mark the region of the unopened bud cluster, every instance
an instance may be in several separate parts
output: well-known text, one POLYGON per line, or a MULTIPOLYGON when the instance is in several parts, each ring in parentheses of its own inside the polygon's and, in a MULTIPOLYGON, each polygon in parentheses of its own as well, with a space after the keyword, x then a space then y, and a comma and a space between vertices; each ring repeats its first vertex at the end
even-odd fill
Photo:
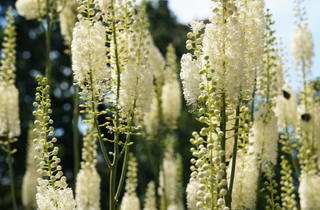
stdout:
POLYGON ((59 164, 61 161, 61 159, 57 157, 58 151, 59 153, 59 148, 54 146, 57 140, 54 136, 54 132, 53 121, 50 117, 52 110, 50 109, 51 103, 49 92, 50 88, 47 84, 46 86, 47 79, 37 75, 38 84, 36 96, 36 102, 33 103, 33 106, 37 108, 32 114, 37 117, 34 123, 37 127, 32 131, 41 137, 33 140, 34 143, 44 145, 35 147, 35 152, 42 153, 33 157, 40 162, 37 166, 37 172, 44 177, 48 178, 53 188, 66 188, 67 186, 66 179, 63 175, 62 168, 59 164))

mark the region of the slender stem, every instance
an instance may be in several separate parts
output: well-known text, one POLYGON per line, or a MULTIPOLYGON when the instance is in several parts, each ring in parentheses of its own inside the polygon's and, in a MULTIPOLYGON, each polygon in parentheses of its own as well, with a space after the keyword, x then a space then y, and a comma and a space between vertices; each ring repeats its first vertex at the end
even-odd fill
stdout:
POLYGON ((296 163, 293 152, 292 150, 291 155, 292 163, 294 167, 295 171, 297 173, 298 179, 300 176, 300 171, 298 165, 296 163))
POLYGON ((291 148, 291 153, 290 153, 293 166, 294 166, 294 169, 297 174, 298 178, 300 177, 300 173, 298 165, 296 163, 293 152, 293 149, 290 144, 290 138, 288 128, 288 127, 287 125, 285 130, 286 132, 288 142, 289 140, 289 145, 291 148))
POLYGON ((254 80, 254 84, 252 94, 251 108, 250 117, 252 123, 254 120, 254 107, 256 92, 256 69, 255 71, 254 80))
POLYGON ((79 110, 79 92, 78 94, 79 88, 77 85, 74 85, 74 109, 73 116, 74 114, 73 129, 74 133, 73 137, 73 141, 74 159, 74 177, 76 177, 80 167, 80 163, 79 144, 79 133, 78 128, 79 110))
POLYGON ((14 210, 17 210, 16 200, 15 193, 15 188, 14 177, 12 163, 12 162, 11 145, 9 137, 8 138, 8 162, 10 174, 11 188, 11 194, 13 206, 14 210))
MULTIPOLYGON (((120 195, 123 185, 126 176, 127 164, 128 166, 129 152, 129 146, 131 134, 133 121, 134 121, 134 112, 131 117, 131 121, 129 124, 129 130, 126 137, 126 141, 123 149, 125 153, 123 165, 120 179, 116 194, 114 199, 118 202, 118 199, 120 195)), ((133 106, 135 107, 136 105, 136 99, 133 106)), ((120 154, 118 158, 118 159, 122 157, 121 156, 120 154)), ((121 151, 121 155, 122 154, 123 151, 121 151)))
MULTIPOLYGON (((232 192, 234 179, 236 164, 237 151, 238 147, 238 142, 239 118, 237 118, 235 122, 234 142, 233 150, 232 161, 232 167, 230 181, 228 195, 230 199, 229 198, 229 203, 227 203, 227 206, 231 209, 232 196, 232 192)), ((241 103, 239 103, 236 109, 236 117, 238 117, 240 113, 240 104, 241 103)), ((240 99, 239 101, 240 102, 240 99)))
POLYGON ((259 168, 259 172, 257 180, 257 184, 256 197, 255 210, 257 210, 259 197, 260 187, 261 183, 260 179, 262 174, 262 162, 260 162, 259 168))
POLYGON ((99 126, 95 109, 95 101, 94 90, 92 74, 90 72, 90 88, 92 92, 92 98, 91 98, 93 105, 92 103, 92 108, 94 124, 96 128, 98 135, 98 139, 103 153, 104 157, 107 162, 109 168, 111 168, 111 162, 107 154, 103 141, 101 132, 99 126))

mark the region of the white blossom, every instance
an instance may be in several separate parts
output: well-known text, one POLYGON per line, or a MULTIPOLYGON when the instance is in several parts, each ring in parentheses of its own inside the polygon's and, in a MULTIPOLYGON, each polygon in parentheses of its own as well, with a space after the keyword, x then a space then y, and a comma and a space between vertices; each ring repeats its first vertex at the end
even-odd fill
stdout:
POLYGON ((54 189, 51 185, 47 180, 38 179, 38 182, 36 198, 38 207, 39 210, 75 210, 76 208, 76 203, 73 197, 73 193, 71 188, 66 188, 54 189))
POLYGON ((37 179, 39 178, 39 174, 37 173, 35 168, 30 168, 32 169, 27 170, 24 175, 23 177, 22 190, 22 203, 25 208, 34 208, 37 206, 36 203, 37 183, 38 185, 37 179))
POLYGON ((253 136, 250 136, 250 140, 253 144, 253 151, 257 156, 261 158, 262 162, 266 163, 267 162, 271 162, 275 165, 277 164, 278 132, 277 122, 277 118, 273 111, 269 111, 269 106, 259 103, 258 106, 258 110, 254 116, 255 121, 254 121, 252 129, 253 133, 253 136))
POLYGON ((181 109, 181 93, 180 84, 176 77, 175 79, 174 77, 171 81, 166 82, 162 89, 162 107, 164 119, 165 122, 167 122, 175 124, 177 120, 180 115, 181 109))
POLYGON ((313 48, 314 46, 312 40, 312 35, 310 31, 307 27, 307 25, 301 25, 294 29, 294 30, 290 38, 291 43, 290 44, 292 58, 294 62, 296 62, 297 66, 298 66, 303 63, 305 68, 310 68, 312 63, 311 59, 314 55, 313 48))
POLYGON ((320 194, 320 177, 316 175, 310 175, 302 174, 300 178, 299 194, 301 209, 306 210, 311 210, 320 209, 320 198, 319 200, 320 194))
POLYGON ((194 34, 197 35, 199 32, 200 31, 205 27, 205 25, 203 21, 195 21, 191 20, 190 22, 190 26, 194 34))
POLYGON ((152 99, 152 103, 151 104, 149 113, 144 116, 144 124, 146 128, 146 132, 149 134, 153 134, 153 133, 157 132, 157 131, 159 127, 159 106, 157 97, 155 92, 153 91, 152 99))
MULTIPOLYGON (((120 97, 120 105, 124 111, 133 111, 133 109, 137 110, 141 117, 150 110, 150 106, 151 102, 153 86, 153 79, 151 74, 148 69, 143 67, 137 66, 133 64, 127 64, 124 70, 121 74, 121 78, 120 97)), ((137 119, 140 116, 136 116, 137 119)))
POLYGON ((237 3, 239 14, 239 20, 244 30, 245 38, 245 48, 246 46, 245 52, 246 70, 245 70, 247 78, 245 86, 249 86, 253 81, 254 75, 254 70, 258 75, 263 66, 264 41, 265 26, 264 7, 264 3, 260 0, 246 1, 246 3, 242 0, 241 1, 237 1, 237 3))
POLYGON ((74 76, 79 85, 83 84, 82 83, 90 81, 89 71, 92 75, 93 84, 100 84, 106 80, 107 57, 106 52, 107 54, 106 46, 105 48, 106 38, 105 29, 101 22, 93 23, 87 20, 83 20, 76 24, 73 30, 73 38, 71 47, 72 53, 72 68, 74 72, 74 76))
POLYGON ((180 199, 177 203, 171 204, 168 206, 167 210, 185 210, 185 208, 183 203, 180 199))
POLYGON ((158 80, 163 80, 163 75, 165 67, 165 60, 163 56, 160 51, 154 43, 154 42, 151 35, 149 34, 146 39, 146 40, 150 42, 150 44, 146 46, 146 47, 148 51, 148 63, 150 64, 150 68, 152 72, 155 77, 156 82, 160 81, 158 80))
POLYGON ((228 20, 227 24, 223 24, 221 16, 219 14, 215 14, 209 18, 211 23, 206 25, 203 42, 203 54, 209 56, 210 68, 216 70, 212 75, 213 80, 217 82, 217 87, 226 93, 227 98, 231 101, 237 101, 239 96, 240 96, 241 90, 246 81, 245 73, 245 57, 244 32, 239 22, 235 19, 231 17, 228 20))
POLYGON ((165 152, 163 160, 163 169, 160 170, 159 177, 159 183, 160 187, 159 191, 159 195, 163 196, 165 192, 166 200, 169 203, 175 199, 176 191, 176 181, 177 165, 176 161, 173 155, 173 151, 168 151, 170 152, 165 152))
POLYGON ((147 188, 145 202, 143 210, 154 210, 158 209, 156 207, 156 198, 155 185, 153 181, 152 181, 148 183, 147 188))
MULTIPOLYGON (((259 174, 257 162, 257 157, 253 155, 243 155, 238 152, 236 165, 235 172, 235 176, 233 189, 232 196, 232 207, 236 209, 254 209, 256 197, 258 174, 259 174)), ((228 172, 230 175, 231 167, 229 167, 228 172)))
POLYGON ((12 138, 20 135, 20 128, 19 107, 19 92, 17 88, 16 88, 14 84, 9 84, 7 87, 0 85, 0 90, 1 94, 0 95, 0 135, 4 134, 5 132, 9 132, 9 138, 12 138))
POLYGON ((197 199, 197 193, 199 189, 199 185, 201 185, 196 181, 190 181, 188 185, 187 186, 186 190, 187 194, 187 204, 188 210, 198 210, 197 206, 196 205, 198 200, 197 199))
POLYGON ((80 210, 99 210, 100 208, 100 184, 101 180, 99 175, 95 167, 90 167, 92 168, 86 167, 88 168, 82 168, 77 175, 76 188, 76 193, 77 209, 80 210))
POLYGON ((35 151, 35 146, 40 148, 44 148, 42 144, 34 144, 33 140, 36 138, 42 137, 39 135, 32 131, 35 127, 32 122, 29 125, 28 136, 27 153, 26 164, 26 168, 27 168, 23 178, 22 187, 22 202, 24 207, 27 208, 35 208, 36 206, 36 201, 35 197, 37 192, 36 187, 38 183, 37 182, 38 178, 40 178, 40 176, 37 172, 37 164, 39 164, 38 160, 35 159, 36 155, 39 156, 39 152, 35 151))
POLYGON ((133 194, 125 193, 122 199, 120 210, 140 210, 140 203, 139 199, 135 193, 133 194))
POLYGON ((201 93, 199 86, 201 79, 199 72, 201 69, 201 65, 199 61, 193 59, 191 54, 184 54, 181 59, 181 71, 180 76, 182 80, 183 88, 183 93, 188 106, 189 105, 196 103, 197 100, 201 93))
POLYGON ((276 101, 276 106, 274 109, 275 115, 277 116, 278 120, 278 125, 281 129, 285 129, 287 125, 290 125, 295 126, 297 122, 297 102, 296 95, 294 91, 291 87, 286 87, 288 88, 282 89, 282 94, 277 96, 275 99, 276 101))
MULTIPOLYGON (((21 16, 25 17, 28 20, 36 19, 37 18, 39 13, 38 10, 39 5, 38 2, 40 1, 36 0, 18 0, 15 4, 16 10, 17 8, 17 13, 21 16)), ((40 0, 41 3, 42 0, 40 0)))

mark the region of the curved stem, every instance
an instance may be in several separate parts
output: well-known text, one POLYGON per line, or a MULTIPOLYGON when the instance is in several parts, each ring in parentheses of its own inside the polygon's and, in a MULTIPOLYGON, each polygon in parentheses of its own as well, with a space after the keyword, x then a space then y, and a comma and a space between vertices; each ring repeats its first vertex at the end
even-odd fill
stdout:
POLYGON ((96 112, 95 109, 95 98, 94 93, 93 80, 91 72, 90 75, 90 87, 92 94, 91 98, 92 102, 92 109, 93 115, 94 125, 96 128, 98 135, 98 139, 103 153, 104 157, 107 162, 109 168, 113 167, 112 166, 111 162, 107 154, 103 141, 102 136, 99 125, 97 118, 96 112))
POLYGON ((8 162, 10 174, 11 188, 11 193, 13 208, 15 210, 17 210, 16 200, 15 193, 15 188, 14 177, 12 163, 11 145, 11 144, 8 136, 8 162))
MULTIPOLYGON (((129 130, 126 137, 126 141, 124 147, 126 148, 123 148, 125 156, 124 155, 124 160, 122 170, 120 179, 116 194, 114 198, 116 201, 117 203, 121 192, 126 175, 127 165, 128 165, 129 153, 129 146, 131 134, 133 121, 134 121, 134 113, 132 113, 131 120, 131 121, 129 124, 129 130)), ((115 158, 120 159, 122 155, 123 151, 122 150, 120 154, 117 158, 116 156, 115 158)), ((136 105, 136 99, 133 106, 135 107, 136 105)))

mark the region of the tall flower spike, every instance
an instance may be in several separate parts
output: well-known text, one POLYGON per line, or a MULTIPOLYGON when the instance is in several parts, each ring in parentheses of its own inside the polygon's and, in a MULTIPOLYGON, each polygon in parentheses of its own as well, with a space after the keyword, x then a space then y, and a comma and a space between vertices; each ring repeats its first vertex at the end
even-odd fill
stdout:
POLYGON ((240 13, 238 19, 244 30, 245 42, 245 58, 246 66, 245 72, 247 78, 243 86, 250 89, 250 85, 253 83, 258 73, 259 75, 263 67, 264 38, 264 31, 266 27, 265 23, 264 14, 264 5, 263 1, 259 0, 255 0, 251 1, 237 1, 236 6, 232 7, 235 11, 240 13))
POLYGON ((0 70, 0 89, 1 93, 0 98, 0 136, 8 132, 8 136, 11 140, 14 136, 15 137, 20 135, 20 130, 19 107, 19 98, 18 100, 19 93, 17 89, 14 84, 16 76, 15 74, 16 68, 16 49, 15 51, 16 43, 16 27, 14 24, 14 15, 11 11, 11 7, 9 7, 6 14, 6 19, 8 22, 6 25, 6 29, 4 32, 4 41, 2 44, 2 54, 0 70))
POLYGON ((254 209, 256 197, 257 183, 258 174, 259 174, 257 161, 257 157, 254 155, 242 154, 238 153, 237 163, 236 168, 235 174, 236 173, 234 182, 233 193, 232 208, 239 209, 254 209))
POLYGON ((278 126, 282 129, 284 129, 289 125, 295 126, 297 122, 297 100, 296 95, 294 91, 291 87, 287 87, 282 89, 282 94, 277 96, 276 99, 276 106, 274 109, 274 111, 278 119, 278 126))
POLYGON ((146 30, 149 25, 145 9, 142 8, 137 15, 137 20, 133 22, 132 28, 137 28, 129 37, 129 46, 130 52, 128 55, 130 59, 129 60, 121 74, 122 81, 120 89, 120 105, 122 109, 124 115, 131 113, 135 115, 136 120, 142 119, 145 113, 149 112, 151 103, 153 84, 153 79, 148 61, 148 57, 146 53, 147 49, 145 46, 151 44, 145 39, 150 33, 146 30))
POLYGON ((268 105, 264 105, 261 101, 258 105, 258 110, 255 114, 255 120, 253 124, 253 135, 250 136, 250 140, 253 144, 253 150, 257 156, 261 158, 261 161, 265 164, 271 161, 275 166, 277 163, 278 137, 277 118, 273 111, 269 111, 270 107, 268 105))
POLYGON ((152 102, 150 108, 150 112, 146 115, 144 117, 144 123, 146 130, 147 133, 152 135, 153 134, 157 133, 160 124, 159 115, 159 101, 157 97, 157 93, 154 91, 153 90, 152 102))
POLYGON ((38 138, 42 137, 33 132, 34 127, 33 123, 30 123, 29 126, 28 135, 27 154, 26 169, 27 167, 25 174, 23 178, 22 189, 22 202, 24 207, 28 209, 29 208, 36 208, 37 206, 35 197, 36 197, 37 190, 36 188, 38 183, 37 181, 39 177, 40 179, 40 174, 37 173, 37 168, 38 161, 37 159, 36 161, 34 157, 39 153, 34 149, 36 145, 38 148, 43 148, 43 145, 39 143, 34 145, 33 140, 37 138, 38 138))
POLYGON ((212 75, 212 79, 217 82, 217 87, 224 93, 230 102, 237 103, 241 93, 241 88, 243 88, 247 79, 245 69, 245 49, 244 41, 245 39, 243 29, 238 20, 231 16, 227 17, 222 17, 219 13, 215 13, 209 18, 210 22, 206 27, 203 40, 203 54, 209 56, 210 67, 216 71, 212 75))
POLYGON ((314 47, 312 39, 312 35, 305 22, 304 22, 307 18, 304 16, 306 15, 305 8, 300 5, 304 1, 302 0, 298 0, 294 3, 296 3, 294 10, 295 10, 295 14, 296 18, 295 22, 297 25, 290 37, 291 45, 290 44, 292 59, 295 63, 296 67, 297 70, 304 71, 308 72, 308 71, 311 66, 312 62, 312 58, 314 55, 313 49, 314 47))
POLYGON ((33 123, 37 126, 41 127, 41 129, 34 128, 34 132, 40 135, 41 139, 34 139, 33 143, 44 145, 42 146, 38 146, 34 149, 41 154, 34 156, 36 160, 40 161, 37 172, 44 178, 38 178, 38 184, 36 197, 38 208, 42 210, 52 209, 53 210, 63 209, 68 210, 74 210, 76 206, 76 203, 73 197, 72 189, 67 187, 66 177, 63 176, 62 167, 58 164, 62 161, 57 156, 59 149, 58 147, 54 147, 54 143, 56 143, 57 139, 52 137, 54 134, 54 130, 53 126, 48 126, 54 122, 50 117, 52 110, 50 109, 51 103, 49 92, 50 87, 46 85, 47 79, 38 75, 37 78, 39 87, 37 87, 36 100, 32 105, 38 109, 32 113, 38 119, 33 123))
POLYGON ((274 48, 277 43, 275 41, 276 39, 274 35, 275 31, 270 28, 275 22, 271 20, 272 14, 267 10, 266 18, 266 22, 265 41, 266 42, 264 56, 264 67, 261 72, 258 76, 257 81, 257 85, 258 95, 260 100, 265 100, 267 104, 269 104, 270 108, 276 104, 274 98, 278 95, 279 91, 279 86, 283 87, 277 83, 283 84, 283 71, 282 67, 283 67, 281 59, 274 48))
POLYGON ((101 22, 92 23, 91 21, 82 18, 76 25, 73 30, 73 38, 71 47, 72 53, 72 67, 74 74, 75 79, 78 84, 82 89, 86 89, 91 88, 86 85, 90 82, 95 84, 95 89, 97 93, 104 90, 103 84, 107 79, 106 69, 107 59, 106 51, 107 52, 105 45, 106 41, 105 29, 101 22))
POLYGON ((156 205, 156 198, 155 185, 153 181, 152 181, 148 183, 146 193, 145 202, 143 210, 157 210, 156 205))
MULTIPOLYGON (((92 122, 88 124, 89 128, 88 133, 84 135, 83 142, 84 140, 82 151, 82 157, 83 161, 81 163, 81 169, 77 175, 76 184, 76 193, 77 209, 80 210, 88 210, 86 209, 95 210, 100 210, 100 185, 101 179, 96 169, 97 157, 97 143, 96 145, 97 139, 94 125, 92 122)), ((90 116, 89 119, 93 119, 90 116)))
POLYGON ((281 162, 281 167, 282 169, 280 173, 281 173, 281 180, 280 182, 282 194, 281 192, 282 208, 282 209, 287 210, 291 210, 289 209, 296 210, 297 210, 297 203, 295 199, 296 198, 295 191, 294 183, 292 174, 292 170, 290 166, 289 161, 285 159, 285 156, 281 156, 282 161, 281 162))
POLYGON ((160 196, 165 196, 165 200, 166 206, 167 206, 173 202, 176 196, 176 187, 175 189, 176 182, 176 178, 177 168, 176 161, 173 154, 173 151, 168 151, 166 152, 165 152, 163 160, 162 167, 159 174, 159 182, 160 186, 159 193, 160 196))
POLYGON ((310 210, 315 209, 319 209, 320 207, 320 200, 318 199, 320 195, 320 177, 317 175, 308 175, 303 173, 300 178, 299 193, 301 209, 310 210))
POLYGON ((268 195, 265 197, 267 201, 269 206, 266 206, 266 209, 271 209, 271 208, 275 210, 281 210, 280 204, 277 202, 281 199, 280 198, 277 194, 278 193, 276 189, 274 189, 278 187, 278 185, 275 179, 274 180, 275 175, 273 166, 271 163, 267 163, 266 165, 267 171, 267 175, 268 179, 269 180, 264 183, 268 192, 270 192, 270 196, 268 195))
POLYGON ((121 206, 120 210, 129 210, 127 209, 134 210, 140 210, 140 203, 139 199, 136 194, 137 180, 137 171, 138 171, 137 167, 137 163, 136 159, 131 152, 129 158, 127 175, 126 184, 126 188, 125 186, 126 191, 122 199, 121 206))
POLYGON ((176 74, 177 69, 176 58, 175 50, 172 44, 169 44, 167 48, 166 63, 167 64, 165 74, 165 80, 164 85, 162 88, 162 111, 164 119, 164 122, 170 125, 175 125, 178 117, 180 116, 181 106, 181 93, 180 84, 177 77, 178 77, 177 72, 176 74))
POLYGON ((182 162, 182 158, 180 154, 176 154, 176 159, 175 157, 176 165, 177 165, 176 168, 175 187, 173 199, 171 203, 168 207, 168 210, 184 210, 185 208, 183 202, 183 194, 184 188, 183 190, 182 175, 183 169, 182 162))

